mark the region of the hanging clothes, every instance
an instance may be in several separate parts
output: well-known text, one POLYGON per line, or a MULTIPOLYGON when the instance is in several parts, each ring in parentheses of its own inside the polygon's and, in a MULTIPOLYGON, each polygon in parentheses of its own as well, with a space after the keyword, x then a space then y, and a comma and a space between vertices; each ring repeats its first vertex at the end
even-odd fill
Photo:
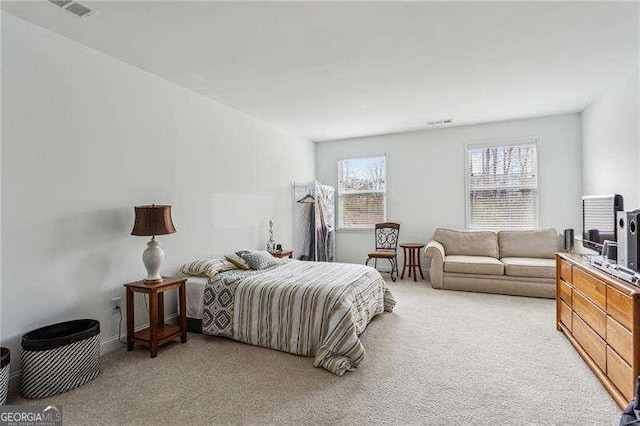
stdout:
POLYGON ((294 251, 296 259, 312 261, 334 261, 335 239, 334 188, 316 181, 302 184, 294 184, 294 212, 295 222, 294 226, 295 240, 294 251))

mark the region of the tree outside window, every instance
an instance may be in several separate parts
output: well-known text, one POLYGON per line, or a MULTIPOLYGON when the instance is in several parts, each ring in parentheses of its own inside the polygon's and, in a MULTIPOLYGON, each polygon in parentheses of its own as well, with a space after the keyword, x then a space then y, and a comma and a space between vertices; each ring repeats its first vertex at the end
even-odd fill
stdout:
POLYGON ((506 229, 529 229, 536 228, 538 223, 537 170, 537 146, 535 140, 523 143, 488 146, 468 146, 467 151, 467 227, 471 229, 489 230, 506 229))
POLYGON ((338 161, 338 219, 340 228, 371 228, 377 223, 386 222, 386 156, 376 156, 374 157, 366 157, 343 159, 338 161))

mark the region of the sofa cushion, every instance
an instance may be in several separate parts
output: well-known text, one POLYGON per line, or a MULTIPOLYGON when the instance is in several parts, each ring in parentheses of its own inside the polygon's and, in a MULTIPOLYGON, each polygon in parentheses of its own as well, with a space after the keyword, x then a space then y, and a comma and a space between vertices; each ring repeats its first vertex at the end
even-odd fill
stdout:
POLYGON ((486 275, 504 275, 504 264, 495 258, 486 256, 446 255, 444 259, 444 272, 486 275))
POLYGON ((490 231, 461 231, 442 228, 437 228, 434 234, 433 239, 441 243, 445 250, 445 255, 480 256, 490 257, 499 259, 497 233, 490 231))
POLYGON ((531 258, 542 258, 551 259, 555 258, 555 254, 558 250, 557 234, 554 228, 526 231, 499 231, 497 235, 500 254, 500 258, 510 257, 531 258))
POLYGON ((505 276, 522 277, 545 278, 555 278, 556 270, 556 263, 554 259, 532 258, 509 257, 500 259, 505 266, 505 276))

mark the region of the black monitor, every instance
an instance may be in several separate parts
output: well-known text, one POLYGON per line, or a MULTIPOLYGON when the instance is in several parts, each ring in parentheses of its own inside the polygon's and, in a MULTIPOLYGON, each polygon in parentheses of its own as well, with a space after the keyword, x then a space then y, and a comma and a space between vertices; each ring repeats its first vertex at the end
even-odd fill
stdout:
POLYGON ((586 196, 582 197, 582 217, 583 221, 582 236, 583 246, 601 253, 603 244, 605 240, 616 241, 617 237, 616 216, 617 212, 623 210, 623 199, 621 195, 615 194, 612 195, 586 196))

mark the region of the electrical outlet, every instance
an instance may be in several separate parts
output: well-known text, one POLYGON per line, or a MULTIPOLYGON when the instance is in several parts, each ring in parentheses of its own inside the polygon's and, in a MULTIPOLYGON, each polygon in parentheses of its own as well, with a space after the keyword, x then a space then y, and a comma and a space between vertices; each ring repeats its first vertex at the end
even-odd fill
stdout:
POLYGON ((121 310, 121 305, 122 299, 121 297, 111 298, 111 304, 112 314, 114 314, 121 310))

